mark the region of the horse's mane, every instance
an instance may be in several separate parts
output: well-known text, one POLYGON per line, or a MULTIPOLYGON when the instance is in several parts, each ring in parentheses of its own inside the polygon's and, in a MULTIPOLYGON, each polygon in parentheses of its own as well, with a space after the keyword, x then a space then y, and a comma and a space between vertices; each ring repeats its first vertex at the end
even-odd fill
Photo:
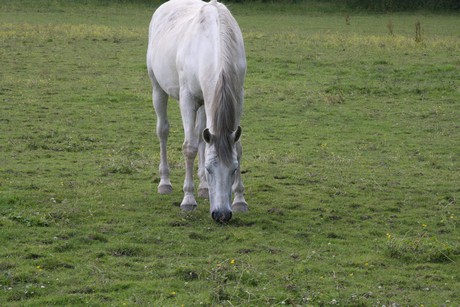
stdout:
MULTIPOLYGON (((230 165, 232 158, 232 146, 234 142, 232 135, 237 127, 237 106, 241 81, 238 73, 236 63, 233 63, 237 57, 238 43, 238 27, 230 13, 222 4, 216 5, 219 13, 220 31, 221 70, 217 80, 211 110, 213 116, 212 129, 214 136, 214 143, 217 154, 224 164, 230 165)), ((215 1, 210 2, 215 4, 215 1)))

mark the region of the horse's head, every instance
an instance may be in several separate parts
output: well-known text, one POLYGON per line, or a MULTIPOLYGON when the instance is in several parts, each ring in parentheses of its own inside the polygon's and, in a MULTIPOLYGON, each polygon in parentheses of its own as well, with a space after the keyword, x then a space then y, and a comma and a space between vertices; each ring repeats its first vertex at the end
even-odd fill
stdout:
POLYGON ((203 138, 206 142, 205 157, 205 163, 206 177, 209 191, 210 207, 211 217, 217 222, 223 223, 228 222, 232 216, 231 202, 232 204, 232 187, 239 165, 237 157, 237 150, 235 144, 239 139, 241 135, 241 129, 239 125, 236 131, 227 135, 212 135, 208 128, 203 131, 203 138))

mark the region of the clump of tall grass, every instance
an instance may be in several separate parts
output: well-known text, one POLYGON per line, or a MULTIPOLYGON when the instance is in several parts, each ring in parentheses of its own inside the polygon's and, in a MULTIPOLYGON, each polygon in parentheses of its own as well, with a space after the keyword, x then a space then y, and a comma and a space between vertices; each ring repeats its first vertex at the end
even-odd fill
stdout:
POLYGON ((253 267, 240 259, 228 259, 219 263, 210 269, 207 273, 207 279, 213 282, 214 286, 211 292, 210 300, 214 304, 216 304, 228 301, 234 301, 249 302, 252 300, 258 298, 245 289, 257 286, 259 283, 258 275, 253 271, 253 267))
POLYGON ((420 21, 417 21, 415 25, 415 42, 419 43, 422 42, 421 25, 420 21))
POLYGON ((393 23, 391 19, 389 19, 387 25, 387 27, 391 36, 395 35, 394 34, 394 28, 393 23))
POLYGON ((22 40, 28 40, 30 39, 42 41, 48 41, 56 39, 81 40, 82 39, 103 40, 108 41, 118 42, 125 39, 135 39, 143 36, 143 29, 126 28, 122 27, 117 28, 100 25, 76 24, 49 24, 35 25, 27 23, 14 24, 10 23, 0 25, 0 41, 9 39, 22 40))
POLYGON ((143 151, 129 151, 133 148, 128 148, 122 147, 122 148, 109 154, 108 158, 105 162, 101 163, 102 172, 105 176, 113 174, 118 174, 129 175, 137 173, 141 170, 147 167, 150 167, 152 162, 149 156, 143 151))
POLYGON ((441 262, 453 262, 454 255, 460 253, 459 247, 446 242, 442 242, 435 236, 430 235, 427 231, 424 231, 415 235, 406 235, 402 237, 397 237, 387 232, 387 240, 386 249, 387 253, 391 258, 395 258, 413 262, 432 262, 436 263, 441 262))
MULTIPOLYGON (((291 41, 301 45, 314 45, 321 46, 325 48, 332 48, 341 47, 343 48, 358 47, 384 48, 390 50, 400 49, 406 51, 412 49, 418 49, 421 45, 416 42, 413 37, 402 35, 394 34, 394 29, 393 25, 389 26, 389 32, 393 31, 393 35, 363 35, 358 33, 326 32, 319 32, 315 34, 306 36, 294 33, 276 33, 270 36, 255 32, 248 31, 243 35, 246 41, 262 39, 266 41, 291 41)), ((456 49, 460 47, 457 39, 453 40, 448 37, 435 36, 427 38, 423 38, 423 46, 429 48, 449 48, 456 49)))

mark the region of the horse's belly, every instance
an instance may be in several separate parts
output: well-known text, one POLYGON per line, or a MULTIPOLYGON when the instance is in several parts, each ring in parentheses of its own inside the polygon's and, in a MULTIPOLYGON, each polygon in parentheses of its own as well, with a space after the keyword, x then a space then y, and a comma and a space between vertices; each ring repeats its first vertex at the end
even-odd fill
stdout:
POLYGON ((160 86, 163 90, 165 92, 171 97, 177 100, 179 99, 180 88, 178 75, 176 71, 171 69, 168 67, 162 67, 166 65, 161 64, 159 65, 155 65, 154 72, 157 81, 160 86))

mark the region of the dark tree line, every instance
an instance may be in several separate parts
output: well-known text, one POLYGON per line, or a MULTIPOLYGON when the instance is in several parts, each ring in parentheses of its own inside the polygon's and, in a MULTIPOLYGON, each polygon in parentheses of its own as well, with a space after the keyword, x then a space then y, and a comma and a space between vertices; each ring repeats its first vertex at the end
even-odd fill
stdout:
POLYGON ((344 0, 347 6, 353 9, 362 9, 376 11, 403 11, 423 9, 432 10, 456 10, 460 9, 460 0, 344 0))
MULTIPOLYGON (((248 2, 271 3, 289 4, 315 2, 326 2, 332 5, 337 4, 338 9, 345 7, 354 10, 362 10, 382 12, 412 11, 415 10, 431 10, 435 11, 446 10, 460 11, 460 0, 217 0, 225 3, 234 2, 243 3, 248 2)), ((160 4, 168 0, 99 0, 99 1, 108 3, 112 2, 127 3, 144 3, 149 4, 156 3, 160 4)))
MULTIPOLYGON (((404 11, 424 9, 429 10, 460 10, 460 0, 315 0, 318 2, 323 2, 336 3, 341 6, 345 6, 351 9, 367 10, 372 11, 404 11)), ((237 2, 241 3, 248 2, 271 2, 275 3, 277 2, 286 4, 293 3, 300 3, 305 1, 307 2, 310 0, 224 0, 224 2, 237 2)))

